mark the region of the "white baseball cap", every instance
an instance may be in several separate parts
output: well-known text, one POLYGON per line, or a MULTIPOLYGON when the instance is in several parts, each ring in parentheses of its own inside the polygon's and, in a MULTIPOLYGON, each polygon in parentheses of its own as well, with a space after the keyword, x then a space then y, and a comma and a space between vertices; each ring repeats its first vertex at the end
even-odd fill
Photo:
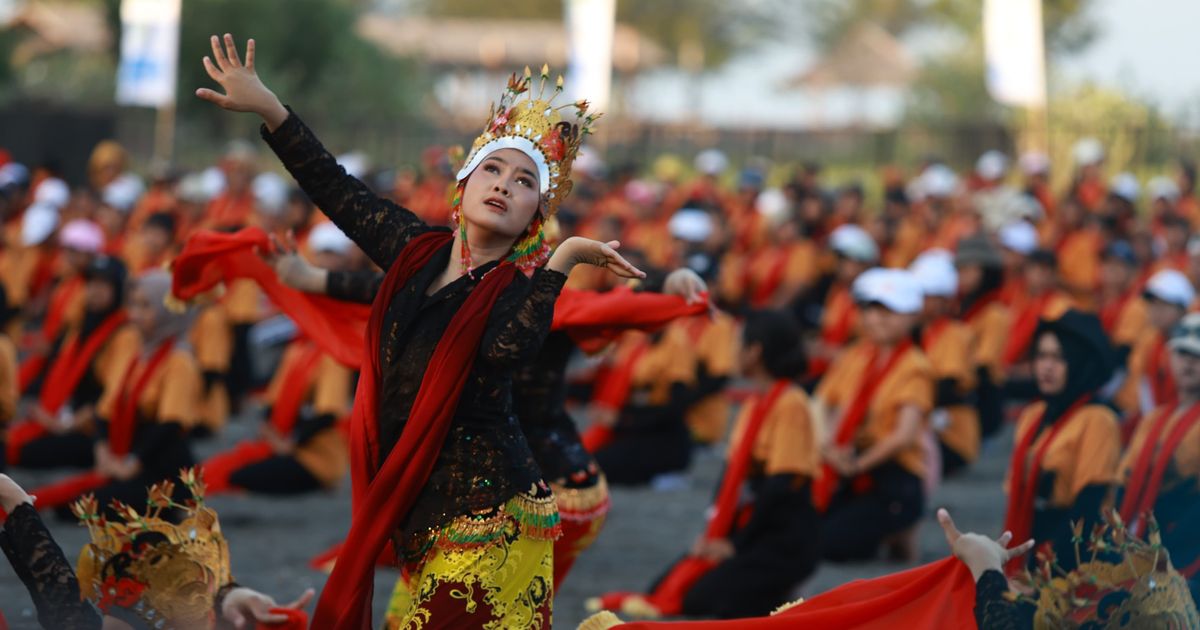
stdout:
POLYGON ((42 245, 53 232, 59 223, 59 211, 51 205, 46 203, 35 203, 26 210, 22 219, 21 232, 21 243, 26 246, 42 245))
POLYGON ((725 171, 729 165, 729 161, 726 155, 718 149, 707 149, 702 151, 695 157, 694 164, 695 169, 700 172, 707 175, 719 175, 725 171))
POLYGON ((1036 151, 1033 151, 1022 154, 1019 160, 1020 168, 1025 175, 1040 175, 1048 173, 1051 165, 1049 157, 1044 153, 1036 151))
POLYGON ((998 180, 1003 178, 1007 174, 1009 163, 1008 157, 1003 153, 997 150, 989 150, 981 155, 977 160, 975 169, 977 174, 981 177, 987 180, 998 180))
POLYGON ((922 310, 924 303, 924 296, 916 278, 911 272, 901 269, 890 269, 876 267, 865 272, 856 279, 852 287, 852 294, 857 303, 864 304, 877 303, 894 312, 904 314, 915 314, 922 310))
POLYGON ((944 198, 952 196, 957 191, 959 184, 958 177, 952 169, 942 164, 933 164, 924 170, 920 176, 918 186, 923 197, 944 198))
POLYGON ((946 249, 931 249, 919 255, 910 266, 909 270, 915 277, 924 295, 932 297, 954 297, 958 290, 958 276, 954 261, 954 255, 946 249))
POLYGON ((1165 176, 1158 176, 1151 179, 1147 184, 1148 195, 1151 200, 1166 199, 1172 202, 1179 201, 1181 194, 1180 189, 1174 180, 1165 176))
POLYGON ((61 179, 52 177, 44 180, 39 184, 34 194, 33 203, 45 204, 57 210, 61 209, 69 203, 70 199, 70 191, 69 186, 61 179))
POLYGON ((691 243, 702 243, 708 240, 712 234, 714 229, 713 220, 710 214, 703 210, 691 208, 685 208, 676 212, 668 222, 668 229, 672 237, 691 243))
POLYGON ((308 237, 309 248, 314 252, 329 252, 341 255, 345 255, 350 252, 354 242, 348 237, 335 225, 331 222, 322 222, 313 228, 308 237))
POLYGON ((1038 236, 1036 228, 1028 222, 1023 220, 1013 222, 1001 227, 998 233, 998 238, 1001 246, 1022 255, 1029 255, 1038 247, 1038 236))
POLYGON ((1184 309, 1188 309, 1195 299, 1195 289, 1187 277, 1183 273, 1173 269, 1164 269, 1154 274, 1148 281, 1144 290, 1145 295, 1184 309))
POLYGON ((855 224, 844 224, 835 229, 831 234, 829 240, 830 248, 836 253, 858 262, 869 263, 877 263, 879 256, 879 249, 873 238, 861 227, 855 224))
POLYGON ((138 201, 144 191, 144 186, 138 178, 130 174, 126 174, 115 179, 104 188, 101 195, 103 203, 123 213, 129 213, 138 201))
POLYGON ((1136 203, 1140 195, 1140 184, 1136 176, 1127 172, 1123 172, 1114 177, 1110 186, 1110 193, 1123 199, 1131 203, 1136 203))

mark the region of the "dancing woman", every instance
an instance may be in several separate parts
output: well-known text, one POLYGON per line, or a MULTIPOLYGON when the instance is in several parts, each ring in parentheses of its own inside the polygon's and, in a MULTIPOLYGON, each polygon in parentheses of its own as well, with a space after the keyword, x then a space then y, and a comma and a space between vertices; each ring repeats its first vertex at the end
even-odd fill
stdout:
POLYGON ((315 613, 314 628, 369 628, 374 563, 388 545, 407 571, 414 598, 408 616, 427 627, 550 627, 551 549, 559 525, 553 495, 542 478, 511 407, 512 372, 535 357, 550 326, 555 301, 571 269, 580 262, 605 267, 624 277, 644 276, 614 250, 620 243, 567 238, 551 256, 541 228, 571 188, 570 167, 595 116, 586 114, 586 102, 574 103, 578 124, 562 120, 562 110, 530 92, 533 77, 513 78, 457 177, 454 230, 429 227, 408 210, 379 197, 343 169, 303 123, 260 80, 254 70, 254 42, 249 41, 243 65, 230 35, 212 40, 214 58, 203 60, 209 75, 225 89, 225 94, 202 88, 196 95, 230 110, 258 113, 264 120, 263 136, 307 194, 377 265, 389 271, 372 308, 351 430, 351 464, 355 502, 351 531, 315 613))

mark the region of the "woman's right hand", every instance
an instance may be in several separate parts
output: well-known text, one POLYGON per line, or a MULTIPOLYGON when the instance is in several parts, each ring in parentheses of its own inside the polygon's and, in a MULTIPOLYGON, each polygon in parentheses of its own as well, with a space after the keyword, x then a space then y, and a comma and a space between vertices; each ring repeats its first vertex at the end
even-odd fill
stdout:
POLYGON ((213 57, 204 56, 203 63, 208 75, 225 90, 224 94, 208 88, 197 89, 196 96, 231 111, 256 113, 264 119, 269 130, 274 131, 288 118, 288 112, 276 95, 264 85, 255 70, 255 42, 251 38, 247 44, 245 65, 241 60, 232 35, 227 33, 224 37, 224 47, 220 38, 214 34, 211 38, 213 57))
POLYGON ((11 513, 15 508, 24 503, 33 503, 35 498, 26 493, 24 489, 7 475, 0 473, 0 508, 3 508, 5 513, 11 513))
POLYGON ((1014 534, 1006 531, 996 541, 980 534, 970 533, 960 533, 946 509, 938 509, 937 517, 954 555, 960 559, 970 570, 976 582, 988 570, 1003 571, 1003 567, 1012 559, 1021 556, 1033 548, 1034 540, 1028 540, 1015 547, 1008 548, 1014 534))
POLYGON ((290 231, 284 241, 271 234, 272 251, 259 251, 259 256, 273 268, 282 283, 294 289, 308 293, 325 294, 328 270, 317 267, 311 264, 300 255, 293 235, 290 231))

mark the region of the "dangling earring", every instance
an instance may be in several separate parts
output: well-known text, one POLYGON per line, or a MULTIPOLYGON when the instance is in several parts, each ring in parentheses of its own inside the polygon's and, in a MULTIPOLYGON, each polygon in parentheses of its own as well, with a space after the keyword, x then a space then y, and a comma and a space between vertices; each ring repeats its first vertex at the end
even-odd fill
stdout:
POLYGON ((525 235, 514 244, 512 252, 506 260, 513 263, 524 272, 529 272, 542 265, 548 260, 550 253, 550 248, 546 240, 544 228, 546 221, 539 208, 527 229, 525 235))
POLYGON ((473 272, 474 270, 469 248, 465 218, 462 209, 462 198, 465 187, 465 183, 459 183, 456 187, 454 195, 452 199, 452 221, 457 227, 460 238, 460 260, 461 268, 465 274, 473 278, 473 272))

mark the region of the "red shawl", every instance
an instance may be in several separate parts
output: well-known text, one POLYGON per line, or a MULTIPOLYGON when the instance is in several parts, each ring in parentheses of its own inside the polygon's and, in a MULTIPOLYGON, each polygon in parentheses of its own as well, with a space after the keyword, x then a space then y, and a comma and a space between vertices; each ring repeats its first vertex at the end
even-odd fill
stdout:
POLYGON ((1132 524, 1133 534, 1140 536, 1145 524, 1141 516, 1152 511, 1158 496, 1166 468, 1173 458, 1174 453, 1187 434, 1200 420, 1200 403, 1190 407, 1174 426, 1165 441, 1161 441, 1166 428, 1177 411, 1177 406, 1173 404, 1163 410, 1149 430, 1127 481, 1119 512, 1124 522, 1132 524))
MULTIPOLYGON (((878 348, 871 345, 867 365, 858 392, 841 419, 835 439, 835 445, 842 447, 850 445, 868 415, 870 403, 879 384, 884 381, 912 345, 911 341, 906 340, 896 347, 883 366, 878 365, 878 348)), ((840 477, 837 471, 828 464, 824 464, 820 474, 814 483, 813 494, 814 505, 823 512, 827 509, 839 486, 840 477)), ((861 475, 858 479, 870 479, 861 475)))
POLYGON ((872 579, 853 581, 791 607, 773 616, 722 621, 638 622, 622 624, 615 627, 630 630, 777 630, 794 630, 798 628, 853 630, 879 630, 945 628, 974 628, 975 584, 969 569, 958 559, 951 557, 918 567, 872 579))
POLYGON ((278 434, 285 437, 291 434, 308 392, 314 381, 319 362, 323 354, 318 346, 307 342, 299 350, 298 355, 282 377, 281 385, 271 409, 270 424, 278 434))
MULTIPOLYGON (((65 281, 52 293, 45 319, 41 328, 36 334, 44 343, 52 343, 58 336, 71 301, 82 289, 84 285, 83 277, 75 275, 65 281)), ((48 357, 43 354, 31 354, 19 365, 19 391, 24 393, 29 387, 44 367, 48 357)))
MULTIPOLYGON (((755 402, 746 427, 730 457, 704 535, 706 540, 727 539, 733 531, 738 511, 741 490, 753 462, 753 451, 760 432, 777 400, 788 386, 786 378, 775 382, 765 396, 755 402)), ((658 584, 653 592, 643 597, 663 615, 676 615, 681 612, 683 599, 694 583, 718 564, 706 558, 687 556, 674 565, 669 572, 658 584)), ((616 592, 601 596, 601 604, 603 608, 618 610, 626 599, 638 595, 626 592, 616 592)))
POLYGON ((379 466, 378 419, 378 392, 381 376, 379 361, 380 331, 385 311, 396 294, 435 253, 451 241, 450 233, 430 232, 411 240, 389 271, 372 307, 365 340, 365 354, 352 415, 350 443, 354 514, 345 545, 324 588, 311 625, 316 628, 359 629, 370 628, 374 565, 387 546, 391 535, 413 505, 420 490, 424 487, 446 436, 462 388, 468 376, 492 307, 503 290, 511 283, 517 268, 507 262, 485 275, 453 317, 429 361, 402 434, 384 462, 379 466))
POLYGON ((624 286, 606 292, 563 289, 555 304, 552 330, 566 332, 585 352, 596 352, 627 330, 633 329, 654 332, 677 318, 707 313, 709 307, 707 300, 691 305, 678 296, 636 291, 624 286))
POLYGON ((1166 342, 1165 336, 1159 333, 1153 345, 1149 350, 1149 355, 1147 359, 1146 376, 1149 382, 1155 405, 1175 404, 1177 397, 1177 392, 1174 377, 1168 364, 1166 342))
POLYGON ((149 383, 166 361, 174 347, 175 339, 164 341, 145 361, 139 360, 131 361, 124 375, 109 426, 108 439, 109 448, 114 455, 120 457, 128 454, 132 448, 137 422, 137 408, 141 397, 149 383), (144 365, 143 371, 135 381, 133 377, 138 367, 144 365))
POLYGON ((1039 321, 1053 293, 1048 292, 1035 298, 1019 312, 1009 332, 1009 338, 1002 355, 1002 363, 1005 367, 1010 366, 1019 361, 1026 353, 1031 343, 1039 321))

